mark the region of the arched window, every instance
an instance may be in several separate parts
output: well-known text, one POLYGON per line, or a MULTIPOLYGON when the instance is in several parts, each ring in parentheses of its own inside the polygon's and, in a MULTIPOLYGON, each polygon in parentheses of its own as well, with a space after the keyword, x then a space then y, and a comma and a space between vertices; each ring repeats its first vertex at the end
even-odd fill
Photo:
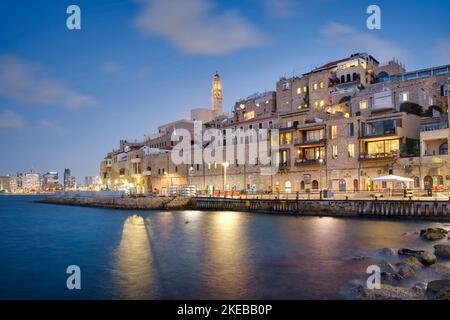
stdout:
POLYGON ((414 177, 410 177, 414 180, 414 188, 420 188, 420 180, 418 176, 412 176, 414 177))
POLYGON ((353 182, 353 187, 355 192, 359 191, 359 186, 358 179, 354 179, 353 182))
POLYGON ((353 81, 357 81, 358 76, 357 73, 353 73, 353 77, 352 75, 353 79, 353 81))
POLYGON ((346 191, 346 181, 344 179, 340 179, 342 180, 339 180, 339 191, 346 191))
POLYGON ((285 184, 285 192, 290 193, 292 191, 291 187, 291 183, 290 181, 286 181, 285 184))
POLYGON ((312 183, 312 189, 317 189, 315 190, 319 189, 319 184, 317 180, 313 180, 312 183))
POLYGON ((447 155, 448 153, 448 142, 444 142, 446 143, 442 143, 439 147, 439 154, 442 155, 447 155))
POLYGON ((341 83, 345 83, 345 77, 343 74, 341 77, 341 83))
POLYGON ((305 182, 303 181, 301 181, 300 185, 300 189, 303 190, 305 189, 305 182))
POLYGON ((347 74, 347 82, 351 82, 351 75, 349 74, 347 74))
POLYGON ((430 176, 425 176, 424 179, 424 189, 432 189, 433 185, 433 178, 430 176))

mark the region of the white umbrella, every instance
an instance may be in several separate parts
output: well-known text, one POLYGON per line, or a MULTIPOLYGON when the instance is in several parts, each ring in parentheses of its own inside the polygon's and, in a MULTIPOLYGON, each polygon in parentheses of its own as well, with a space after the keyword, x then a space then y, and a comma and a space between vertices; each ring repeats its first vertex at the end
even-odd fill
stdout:
POLYGON ((409 178, 393 175, 386 175, 388 176, 384 176, 375 178, 369 178, 369 181, 389 181, 396 182, 394 181, 405 182, 414 182, 414 180, 409 178))

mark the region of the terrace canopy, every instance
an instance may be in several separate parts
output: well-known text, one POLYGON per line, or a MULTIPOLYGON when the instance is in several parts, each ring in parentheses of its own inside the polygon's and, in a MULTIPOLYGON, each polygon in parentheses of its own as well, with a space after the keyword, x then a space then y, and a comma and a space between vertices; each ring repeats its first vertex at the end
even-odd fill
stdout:
POLYGON ((414 182, 414 180, 409 178, 393 175, 386 175, 388 176, 384 176, 375 178, 370 178, 369 181, 384 181, 389 182, 387 181, 394 182, 414 182))

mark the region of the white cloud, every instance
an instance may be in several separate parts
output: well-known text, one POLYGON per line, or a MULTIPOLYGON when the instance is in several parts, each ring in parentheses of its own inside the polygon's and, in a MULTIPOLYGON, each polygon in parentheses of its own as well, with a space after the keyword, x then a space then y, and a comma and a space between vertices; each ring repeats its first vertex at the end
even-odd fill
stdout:
POLYGON ((106 73, 116 73, 122 70, 123 68, 124 67, 120 64, 116 62, 112 62, 103 62, 101 65, 101 70, 106 73))
POLYGON ((25 123, 25 119, 21 116, 14 112, 10 110, 1 110, 0 113, 0 128, 20 128, 24 127, 25 123))
POLYGON ((40 120, 38 123, 38 128, 41 129, 51 132, 56 133, 62 133, 64 130, 64 128, 58 123, 54 121, 46 120, 40 120))
POLYGON ((450 39, 446 39, 442 38, 444 39, 438 39, 435 44, 433 52, 434 52, 434 56, 435 56, 433 60, 435 60, 437 64, 450 64, 450 39))
POLYGON ((331 45, 336 48, 339 48, 351 53, 360 52, 366 52, 371 54, 380 61, 387 61, 395 57, 404 59, 408 54, 396 44, 390 41, 384 39, 374 34, 375 31, 369 31, 363 32, 355 29, 350 26, 334 22, 331 22, 324 27, 321 31, 322 38, 322 42, 327 45, 331 45))
POLYGON ((240 49, 261 46, 265 40, 265 36, 235 11, 231 10, 223 12, 214 12, 215 7, 212 0, 139 0, 142 6, 140 11, 135 21, 135 25, 146 33, 152 35, 158 35, 166 38, 172 43, 184 51, 191 54, 224 54, 236 51, 240 49))
POLYGON ((268 13, 272 16, 278 18, 286 18, 291 17, 297 15, 298 11, 299 0, 265 0, 264 3, 268 13))
POLYGON ((23 102, 31 104, 59 106, 70 109, 77 109, 83 107, 87 107, 96 105, 96 101, 92 96, 81 94, 69 88, 61 81, 48 77, 40 66, 29 62, 12 55, 0 55, 0 96, 18 102, 23 102))

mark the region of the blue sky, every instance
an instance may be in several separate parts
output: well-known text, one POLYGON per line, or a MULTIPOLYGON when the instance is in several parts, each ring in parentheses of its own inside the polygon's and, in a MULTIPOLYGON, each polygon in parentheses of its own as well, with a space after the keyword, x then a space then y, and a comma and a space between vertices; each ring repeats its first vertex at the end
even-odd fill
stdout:
POLYGON ((355 52, 369 52, 382 62, 394 56, 410 70, 450 63, 450 2, 446 0, 414 2, 410 1, 268 0, 225 1, 211 0, 77 0, 73 1, 53 0, 1 0, 0 8, 0 146, 3 155, 0 159, 0 175, 33 169, 42 172, 71 168, 80 182, 84 176, 98 174, 99 163, 106 153, 117 146, 120 139, 141 139, 143 135, 154 132, 159 124, 188 117, 190 108, 210 106, 210 80, 216 69, 221 74, 224 92, 224 109, 229 111, 236 100, 257 92, 273 90, 279 77, 307 72, 313 67, 355 52), (371 3, 381 6, 382 30, 368 30, 366 26, 366 9, 371 3), (66 27, 66 9, 71 3, 81 7, 82 29, 70 31, 66 27))

